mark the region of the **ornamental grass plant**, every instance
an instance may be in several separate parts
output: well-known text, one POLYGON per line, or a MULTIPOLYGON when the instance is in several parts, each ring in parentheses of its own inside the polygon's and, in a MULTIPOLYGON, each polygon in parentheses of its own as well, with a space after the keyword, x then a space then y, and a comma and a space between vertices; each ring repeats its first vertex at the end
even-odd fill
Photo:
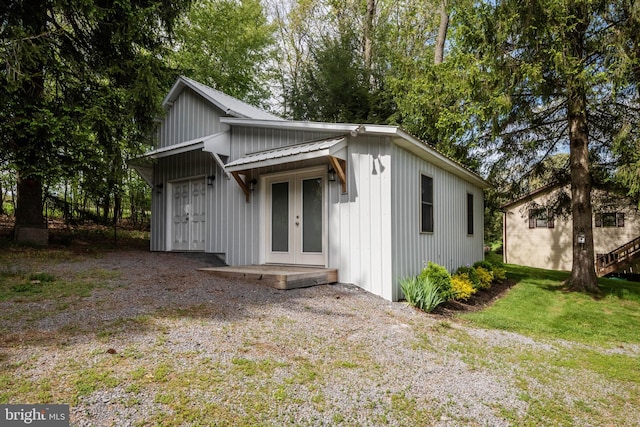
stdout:
POLYGON ((431 312, 439 305, 445 301, 441 294, 439 287, 431 279, 423 277, 408 277, 400 281, 401 288, 404 294, 405 298, 409 304, 426 312, 431 312))

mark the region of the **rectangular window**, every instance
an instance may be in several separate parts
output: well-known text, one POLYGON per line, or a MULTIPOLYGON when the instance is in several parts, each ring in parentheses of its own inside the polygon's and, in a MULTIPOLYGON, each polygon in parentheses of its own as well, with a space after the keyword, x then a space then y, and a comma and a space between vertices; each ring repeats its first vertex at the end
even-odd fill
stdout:
POLYGON ((625 227, 625 214, 618 212, 607 212, 605 213, 595 213, 595 227, 625 227))
POLYGON ((473 194, 467 193, 467 234, 469 235, 473 235, 474 233, 474 226, 473 203, 473 194))
POLYGON ((433 214, 433 178, 421 174, 421 232, 433 232, 434 225, 433 214))
POLYGON ((550 211, 544 207, 540 209, 529 209, 529 228, 554 228, 554 220, 552 215, 550 211))

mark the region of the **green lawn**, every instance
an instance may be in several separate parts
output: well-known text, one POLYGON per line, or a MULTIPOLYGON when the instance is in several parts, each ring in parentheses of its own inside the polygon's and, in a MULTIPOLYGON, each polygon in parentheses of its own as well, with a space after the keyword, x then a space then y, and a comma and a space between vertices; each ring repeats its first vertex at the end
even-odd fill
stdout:
POLYGON ((568 277, 568 273, 551 271, 512 265, 506 265, 508 278, 517 283, 506 296, 486 310, 464 315, 463 318, 479 326, 512 331, 539 338, 553 338, 606 346, 615 346, 624 343, 640 343, 640 283, 616 279, 600 279, 601 295, 596 297, 580 293, 566 292, 561 284, 568 277))
POLYGON ((640 403, 640 362, 637 349, 640 341, 640 284, 622 280, 600 279, 601 295, 596 297, 579 293, 566 292, 562 285, 569 273, 507 265, 507 277, 516 283, 503 298, 484 310, 459 316, 463 322, 481 328, 502 330, 527 336, 547 345, 534 351, 516 346, 508 348, 492 345, 479 339, 458 334, 462 344, 457 350, 463 352, 469 364, 489 367, 514 379, 521 392, 518 397, 529 405, 525 414, 504 413, 511 426, 557 425, 636 425, 637 417, 631 408, 640 403))

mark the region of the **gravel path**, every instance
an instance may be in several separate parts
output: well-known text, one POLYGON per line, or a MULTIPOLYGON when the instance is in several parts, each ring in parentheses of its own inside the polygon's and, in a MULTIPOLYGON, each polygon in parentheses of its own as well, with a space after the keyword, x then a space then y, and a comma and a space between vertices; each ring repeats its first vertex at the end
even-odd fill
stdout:
POLYGON ((21 377, 32 390, 25 394, 35 403, 45 398, 55 403, 71 403, 72 426, 179 425, 366 425, 505 426, 528 410, 528 403, 518 398, 521 393, 510 367, 478 363, 482 356, 465 353, 466 340, 487 343, 488 352, 495 348, 525 351, 554 351, 553 346, 514 334, 471 329, 455 321, 419 313, 403 303, 391 303, 350 285, 340 284, 284 291, 238 281, 217 279, 196 269, 207 266, 211 260, 177 254, 138 251, 111 253, 37 265, 58 277, 88 275, 101 283, 89 297, 37 302, 0 302, 4 334, 0 349, 2 371, 21 377))

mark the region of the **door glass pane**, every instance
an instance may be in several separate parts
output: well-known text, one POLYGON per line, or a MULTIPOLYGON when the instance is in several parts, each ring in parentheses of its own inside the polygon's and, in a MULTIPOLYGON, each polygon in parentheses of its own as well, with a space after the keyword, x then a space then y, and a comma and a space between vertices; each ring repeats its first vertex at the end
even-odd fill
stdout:
POLYGON ((271 229, 272 251, 277 252, 288 252, 289 230, 289 182, 272 183, 271 196, 272 196, 271 219, 271 229))
POLYGON ((322 178, 315 178, 302 181, 303 195, 303 218, 302 222, 303 228, 303 252, 322 252, 322 221, 323 213, 322 190, 322 178))

